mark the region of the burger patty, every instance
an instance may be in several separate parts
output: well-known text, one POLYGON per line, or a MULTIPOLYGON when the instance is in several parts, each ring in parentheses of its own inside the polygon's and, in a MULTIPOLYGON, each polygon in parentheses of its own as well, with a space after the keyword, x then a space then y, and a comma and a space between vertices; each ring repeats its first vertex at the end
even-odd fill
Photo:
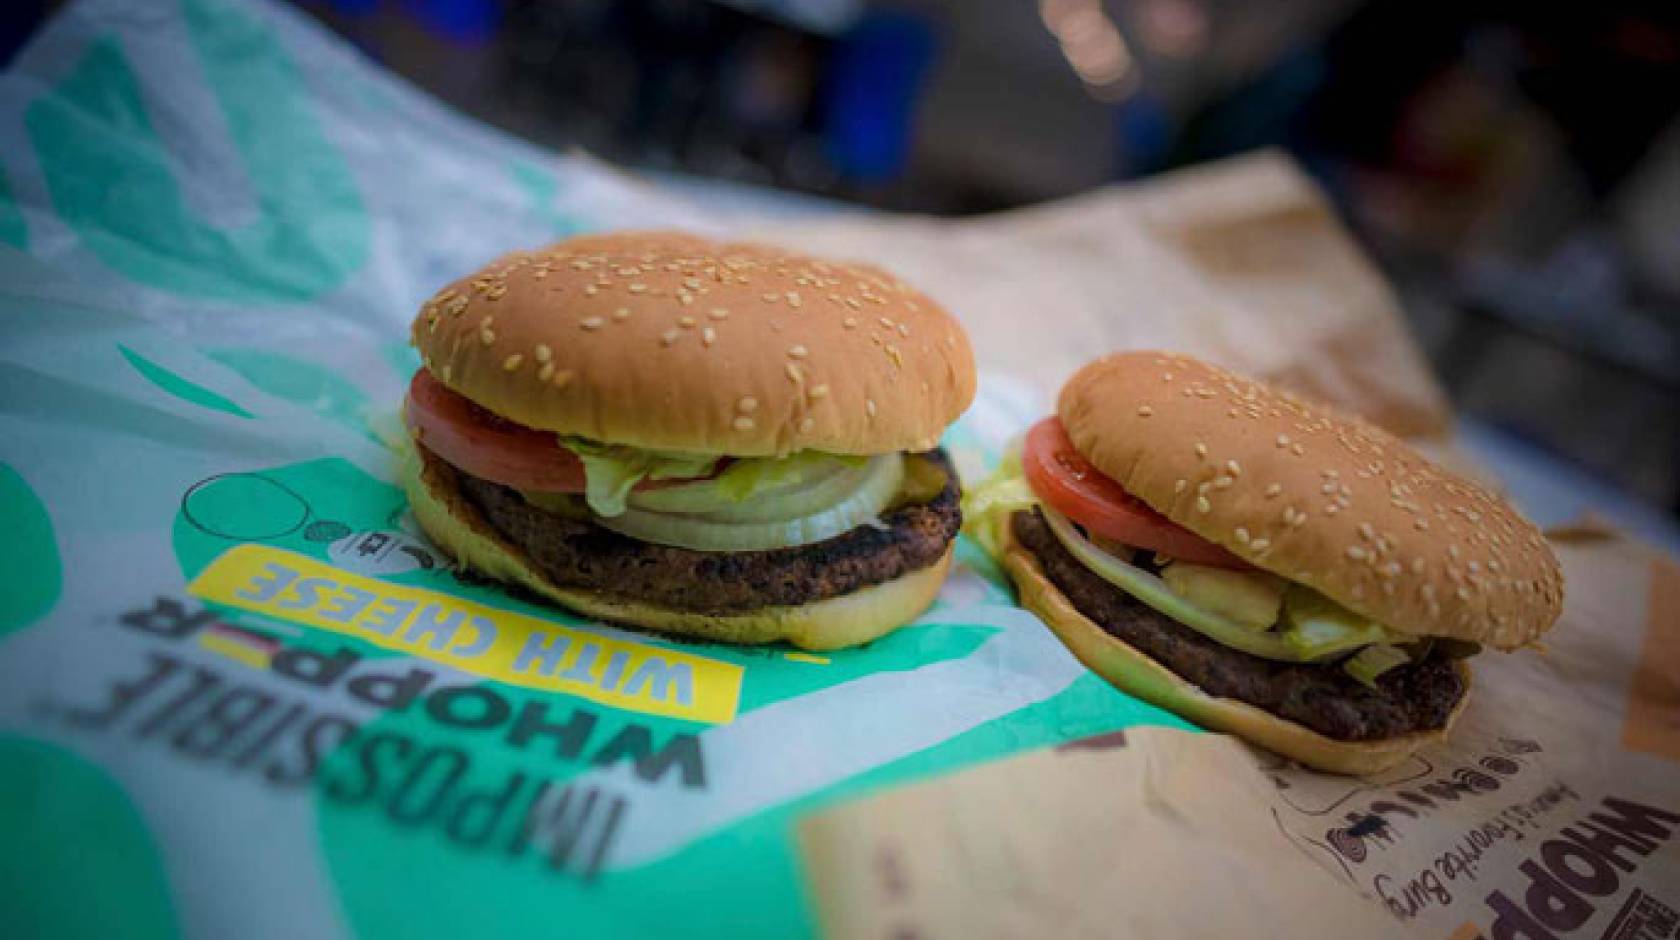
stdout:
POLYGON ((930 502, 899 507, 883 515, 878 524, 866 524, 822 542, 785 549, 735 552, 706 552, 648 543, 608 530, 590 521, 568 517, 531 505, 514 489, 456 470, 460 490, 496 531, 523 550, 554 584, 690 611, 722 613, 815 602, 899 578, 940 561, 961 526, 957 475, 942 449, 919 455, 937 464, 945 472, 946 485, 930 502))
POLYGON ((1315 665, 1277 662, 1227 647, 1157 611, 1099 577, 1075 559, 1052 533, 1040 510, 1016 512, 1011 521, 1015 538, 1036 556, 1051 581, 1082 614, 1109 633, 1211 695, 1239 700, 1340 741, 1369 741, 1442 728, 1467 689, 1451 660, 1436 651, 1421 661, 1394 668, 1378 678, 1375 689, 1362 684, 1336 664, 1315 665))

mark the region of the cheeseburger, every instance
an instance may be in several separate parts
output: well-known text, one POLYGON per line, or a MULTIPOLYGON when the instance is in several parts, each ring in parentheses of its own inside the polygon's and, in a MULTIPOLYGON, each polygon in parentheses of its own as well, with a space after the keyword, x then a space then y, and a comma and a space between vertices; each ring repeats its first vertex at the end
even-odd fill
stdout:
POLYGON ((1025 605, 1039 615, 1083 663, 1119 688, 1208 728, 1233 733, 1313 767, 1344 773, 1369 773, 1392 767, 1427 742, 1444 737, 1470 693, 1469 656, 1487 645, 1504 651, 1535 643, 1560 614, 1563 586, 1559 564, 1539 532, 1502 499, 1435 465, 1386 432, 1185 356, 1126 352, 1095 361, 1076 373, 1061 392, 1056 413, 1028 430, 1019 456, 970 498, 971 528, 1011 573, 1025 605))
POLYGON ((933 301, 877 268, 811 258, 759 245, 722 243, 676 233, 644 232, 573 238, 539 251, 513 253, 444 288, 421 308, 411 332, 424 364, 414 377, 403 409, 412 442, 405 483, 419 525, 459 564, 597 618, 735 644, 786 641, 807 649, 832 649, 869 641, 909 621, 928 606, 943 580, 960 523, 958 480, 936 441, 973 399, 975 380, 970 346, 960 326, 933 301))

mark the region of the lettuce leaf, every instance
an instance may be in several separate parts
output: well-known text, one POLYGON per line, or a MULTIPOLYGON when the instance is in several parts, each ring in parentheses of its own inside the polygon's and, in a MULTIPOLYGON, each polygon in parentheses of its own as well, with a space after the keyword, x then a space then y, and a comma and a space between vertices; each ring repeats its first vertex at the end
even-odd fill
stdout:
POLYGON ((1354 612, 1316 591, 1297 583, 1290 586, 1285 595, 1279 631, 1284 639, 1305 658, 1317 659, 1355 650, 1373 644, 1403 645, 1414 641, 1415 637, 1391 631, 1379 623, 1354 612))
POLYGON ((860 467, 867 461, 867 457, 834 455, 813 451, 801 451, 783 458, 748 458, 736 460, 715 479, 718 493, 735 502, 744 502, 763 492, 797 486, 843 467, 850 468, 860 467))
POLYGON ((711 472, 720 458, 713 456, 656 452, 620 445, 604 444, 577 437, 561 436, 561 444, 579 456, 584 466, 586 480, 585 499, 592 511, 603 517, 620 516, 626 509, 625 501, 635 485, 646 479, 662 480, 705 476, 711 472))
POLYGON ((1030 509, 1039 502, 1023 476, 1018 446, 1012 446, 1005 453, 996 472, 975 486, 964 486, 962 502, 963 532, 978 543, 995 560, 1001 562, 1010 518, 1017 511, 1030 509))
POLYGON ((1379 643, 1365 647, 1342 664, 1345 671, 1355 679, 1370 688, 1377 688, 1376 681, 1383 674, 1393 669, 1411 662, 1413 658, 1409 652, 1392 644, 1379 643))

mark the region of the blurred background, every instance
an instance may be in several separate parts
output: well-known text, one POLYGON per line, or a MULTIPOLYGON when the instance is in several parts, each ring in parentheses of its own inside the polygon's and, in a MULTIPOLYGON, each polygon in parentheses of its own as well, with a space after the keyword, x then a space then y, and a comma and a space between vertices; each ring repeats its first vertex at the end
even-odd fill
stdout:
MULTIPOLYGON (((1680 2, 1414 4, 1397 0, 912 0, 293 0, 381 63, 471 115, 547 146, 580 149, 679 186, 697 177, 748 185, 726 190, 742 201, 763 201, 766 187, 809 205, 850 204, 951 216, 1008 209, 1259 147, 1286 148, 1315 176, 1400 292, 1408 315, 1459 408, 1526 447, 1544 450, 1675 514, 1680 498, 1680 2)), ((0 54, 8 56, 55 3, 11 0, 0 17, 0 54)))

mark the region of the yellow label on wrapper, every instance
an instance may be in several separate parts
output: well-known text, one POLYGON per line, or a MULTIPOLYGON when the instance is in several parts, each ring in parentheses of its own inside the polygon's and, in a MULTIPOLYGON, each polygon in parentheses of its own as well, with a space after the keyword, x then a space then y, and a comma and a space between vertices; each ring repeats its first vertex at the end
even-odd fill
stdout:
POLYGON ((429 590, 392 584, 354 574, 293 552, 246 543, 225 551, 193 580, 187 590, 205 600, 360 639, 509 684, 569 694, 615 708, 715 724, 732 722, 738 707, 743 669, 737 665, 627 640, 606 637, 429 590))

